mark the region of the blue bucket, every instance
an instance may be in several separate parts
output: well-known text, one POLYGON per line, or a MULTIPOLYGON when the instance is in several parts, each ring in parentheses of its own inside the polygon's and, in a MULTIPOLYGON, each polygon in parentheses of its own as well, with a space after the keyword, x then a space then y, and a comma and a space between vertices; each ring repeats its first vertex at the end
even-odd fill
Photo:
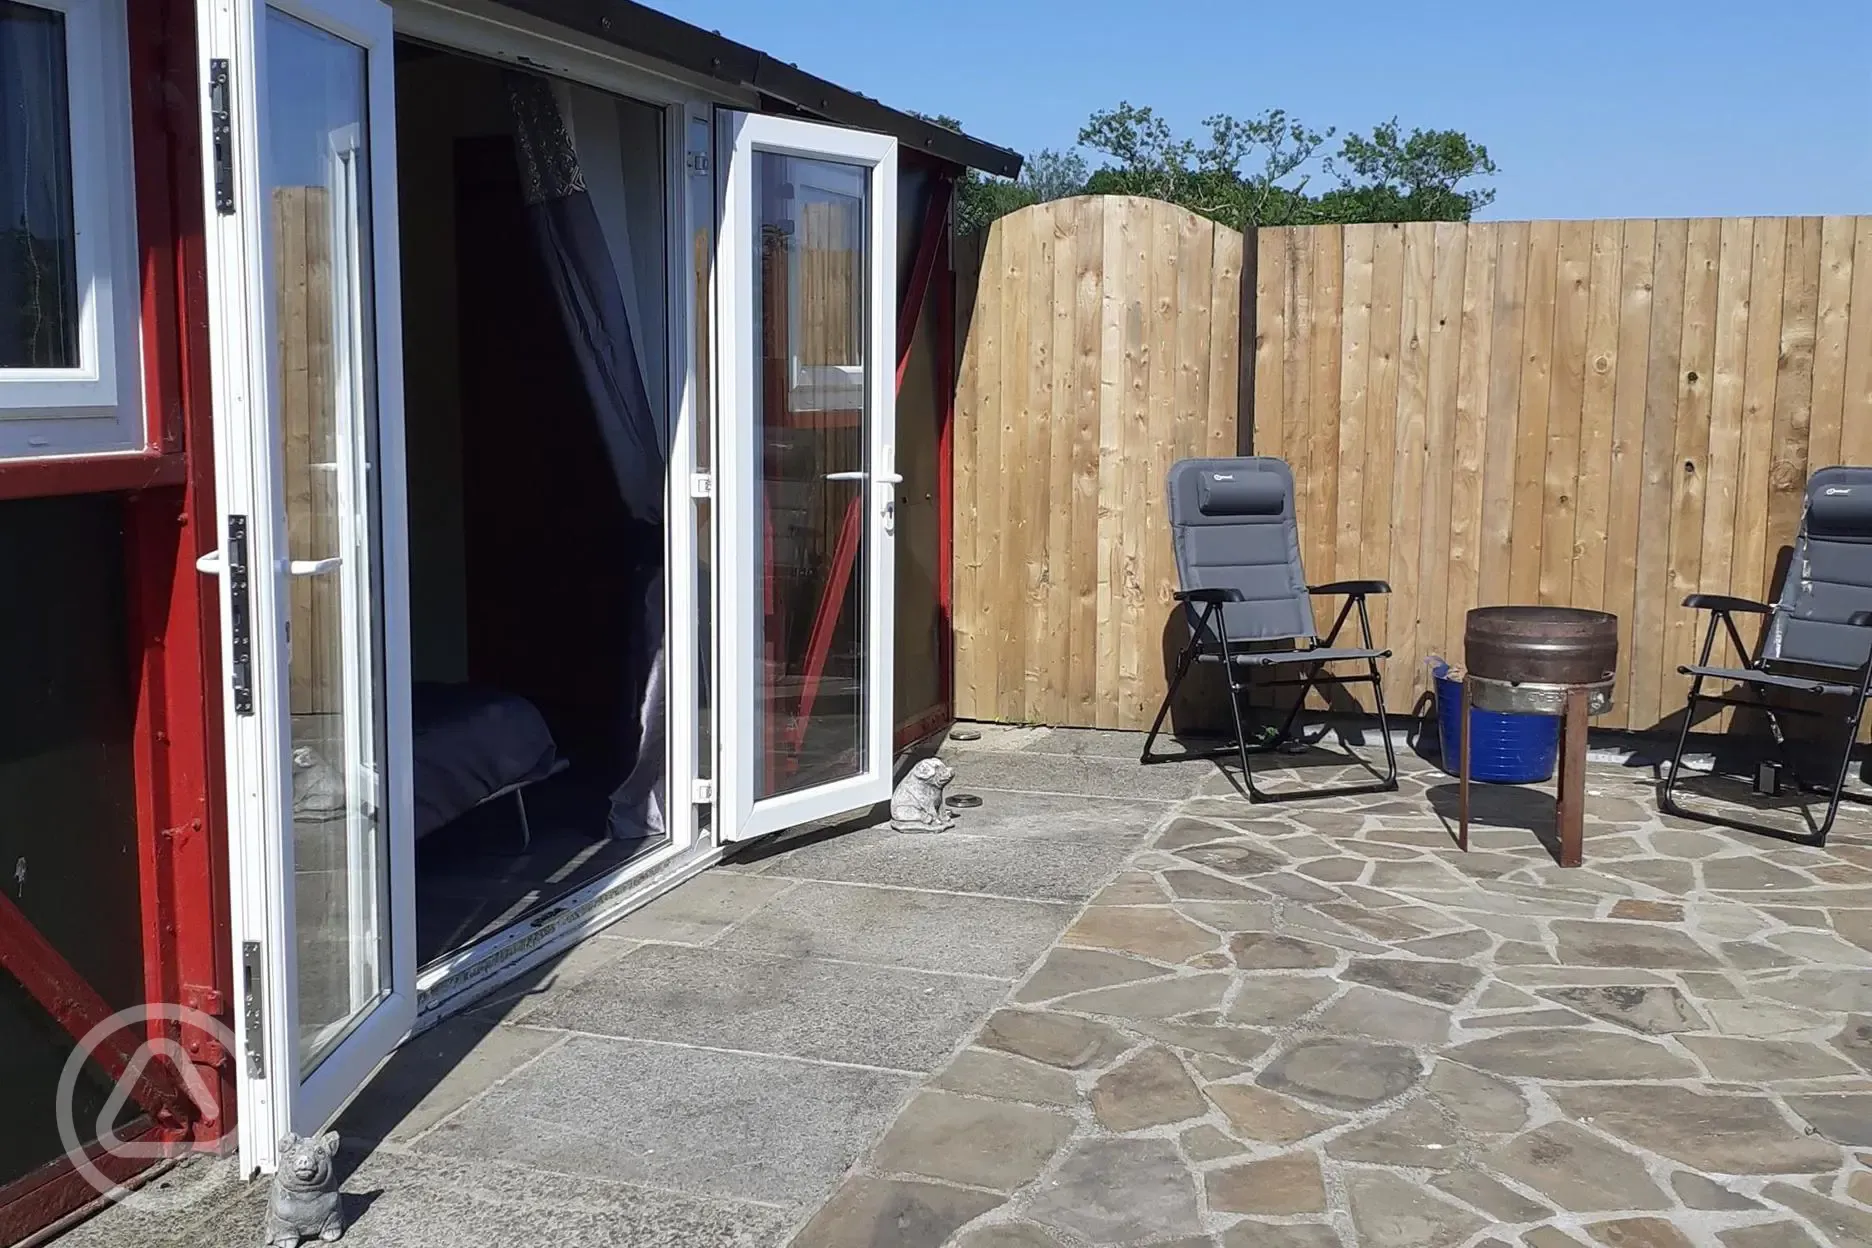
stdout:
MULTIPOLYGON (((1473 734, 1471 750, 1471 779, 1497 783, 1536 783, 1548 780, 1556 769, 1560 720, 1556 717, 1505 713, 1471 709, 1469 726, 1473 734)), ((1440 742, 1445 770, 1454 775, 1460 774, 1460 730, 1462 682, 1449 676, 1449 664, 1433 659, 1432 674, 1436 692, 1440 742)))

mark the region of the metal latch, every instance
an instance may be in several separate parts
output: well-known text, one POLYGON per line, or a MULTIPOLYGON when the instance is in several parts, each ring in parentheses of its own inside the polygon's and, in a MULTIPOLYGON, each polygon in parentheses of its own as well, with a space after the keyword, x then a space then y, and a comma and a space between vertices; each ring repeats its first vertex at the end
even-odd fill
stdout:
POLYGON ((238 715, 253 715, 253 667, 251 653, 251 614, 249 593, 247 516, 231 514, 228 519, 228 535, 223 562, 230 600, 232 673, 231 678, 235 710, 238 715))
POLYGON ((695 473, 691 475, 690 488, 690 497, 696 499, 710 499, 714 497, 714 481, 711 473, 695 473))
POLYGON ((222 216, 235 213, 233 156, 231 132, 230 69, 226 58, 213 58, 210 64, 208 87, 216 209, 222 216))
POLYGON ((692 781, 692 803, 701 806, 711 805, 715 799, 715 785, 713 780, 699 778, 692 781))
POLYGON ((265 1078, 263 1005, 263 965, 261 944, 256 941, 245 941, 242 946, 244 1044, 246 1056, 246 1072, 249 1078, 265 1078))
POLYGON ((690 151, 685 154, 685 166, 689 173, 696 176, 708 176, 711 172, 711 161, 708 151, 690 151))

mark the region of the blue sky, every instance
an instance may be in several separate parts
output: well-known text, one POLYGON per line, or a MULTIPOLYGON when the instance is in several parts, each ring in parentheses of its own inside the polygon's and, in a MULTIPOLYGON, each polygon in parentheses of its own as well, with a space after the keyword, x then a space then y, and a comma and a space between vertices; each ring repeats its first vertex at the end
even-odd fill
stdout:
POLYGON ((1491 218, 1872 213, 1872 0, 1615 0, 1444 2, 1116 0, 649 0, 666 10, 901 108, 957 115, 973 133, 1023 151, 1069 145, 1089 112, 1124 99, 1152 106, 1186 132, 1214 111, 1247 115, 1278 106, 1313 125, 1360 129, 1396 114, 1403 126, 1458 128, 1487 145, 1500 168, 1491 218))

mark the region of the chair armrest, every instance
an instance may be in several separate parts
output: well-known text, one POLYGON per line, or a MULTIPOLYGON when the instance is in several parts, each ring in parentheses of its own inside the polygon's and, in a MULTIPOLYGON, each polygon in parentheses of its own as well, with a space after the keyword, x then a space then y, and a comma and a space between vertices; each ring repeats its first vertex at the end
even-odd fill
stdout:
POLYGON ((1391 588, 1386 581, 1373 579, 1366 580, 1348 580, 1308 587, 1308 593, 1312 595, 1327 595, 1340 594, 1353 596, 1391 592, 1391 588))
POLYGON ((1239 590, 1219 588, 1176 591, 1173 596, 1175 601, 1180 602, 1202 604, 1219 604, 1243 600, 1239 590))
POLYGON ((1686 597, 1683 604, 1686 608, 1737 613, 1769 614, 1771 608, 1766 604, 1742 598, 1718 594, 1694 593, 1686 597))

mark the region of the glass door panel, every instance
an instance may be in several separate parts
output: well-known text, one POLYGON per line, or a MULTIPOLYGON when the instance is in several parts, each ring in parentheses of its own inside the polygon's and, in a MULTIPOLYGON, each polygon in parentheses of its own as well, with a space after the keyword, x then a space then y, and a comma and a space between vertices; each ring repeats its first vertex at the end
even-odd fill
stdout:
POLYGON ((377 503, 371 475, 376 433, 366 49, 273 8, 265 20, 268 248, 274 331, 274 427, 283 477, 287 571, 288 711, 290 726, 299 1070, 308 1075, 383 995, 387 984, 387 832, 376 782, 382 727, 381 615, 373 611, 377 503))
POLYGON ((881 800, 889 794, 894 386, 890 357, 894 337, 895 149, 893 140, 785 119, 733 114, 725 129, 724 222, 720 520, 731 557, 723 569, 725 670, 732 681, 724 705, 724 831, 745 837, 881 800))
POLYGON ((410 1029, 416 1012, 408 651, 391 15, 379 0, 243 0, 202 5, 204 78, 211 86, 206 144, 231 158, 207 171, 211 356, 214 364, 217 497, 226 544, 203 568, 221 575, 234 936, 239 990, 240 1145, 245 1167, 270 1170, 281 1134, 319 1131, 410 1029))

